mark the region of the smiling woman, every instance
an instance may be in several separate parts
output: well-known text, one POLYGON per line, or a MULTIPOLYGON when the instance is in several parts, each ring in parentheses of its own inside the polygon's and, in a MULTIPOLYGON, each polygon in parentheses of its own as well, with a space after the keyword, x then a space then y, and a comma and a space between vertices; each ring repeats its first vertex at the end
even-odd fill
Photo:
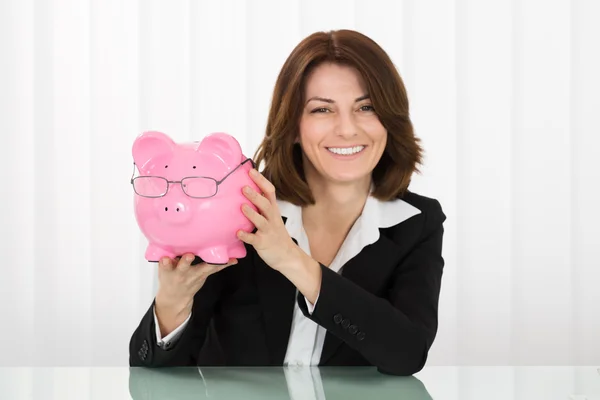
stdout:
POLYGON ((442 245, 444 214, 438 201, 408 191, 410 180, 421 160, 421 149, 410 122, 404 85, 389 58, 377 44, 358 32, 338 31, 311 35, 299 44, 286 61, 276 83, 265 136, 254 160, 262 173, 253 168, 249 174, 261 193, 246 186, 242 192, 257 209, 244 205, 241 210, 257 229, 253 233, 238 231, 238 238, 245 244, 248 256, 226 266, 192 265, 193 257, 161 261, 158 294, 130 341, 130 361, 131 365, 160 366, 197 365, 372 365, 385 374, 411 375, 423 368, 437 332, 438 304, 443 266, 442 245))
POLYGON ((409 103, 404 83, 389 57, 376 42, 356 31, 342 30, 331 32, 318 32, 309 36, 295 48, 283 66, 275 86, 265 137, 254 157, 258 166, 264 162, 264 174, 278 188, 278 198, 302 206, 314 204, 315 200, 304 175, 306 166, 319 169, 322 174, 327 162, 334 160, 349 161, 359 160, 363 167, 340 164, 339 168, 355 168, 354 174, 372 175, 373 196, 382 201, 390 200, 401 196, 409 186, 411 177, 417 171, 422 159, 420 141, 415 135, 409 115, 409 103), (344 157, 323 157, 332 153, 344 157), (365 154, 350 157, 358 151, 365 154), (328 136, 323 132, 330 132, 336 137, 328 136))

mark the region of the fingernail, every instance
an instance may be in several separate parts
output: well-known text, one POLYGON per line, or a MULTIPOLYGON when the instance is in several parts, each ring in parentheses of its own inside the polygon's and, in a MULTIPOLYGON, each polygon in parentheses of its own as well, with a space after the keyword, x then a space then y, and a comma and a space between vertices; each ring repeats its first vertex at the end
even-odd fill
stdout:
POLYGON ((253 168, 253 169, 250 170, 250 173, 254 175, 257 175, 258 173, 258 171, 257 170, 253 168))
POLYGON ((251 188, 249 186, 245 186, 243 189, 244 193, 249 194, 251 193, 251 188))
POLYGON ((186 261, 189 262, 193 261, 195 257, 191 255, 187 255, 186 257, 186 261))

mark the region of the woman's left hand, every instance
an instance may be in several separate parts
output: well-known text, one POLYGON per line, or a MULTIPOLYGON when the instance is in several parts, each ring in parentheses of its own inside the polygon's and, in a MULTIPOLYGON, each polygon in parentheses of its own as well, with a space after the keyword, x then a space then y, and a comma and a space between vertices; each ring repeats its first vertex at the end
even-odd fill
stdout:
POLYGON ((243 189, 243 194, 258 208, 258 213, 246 204, 242 205, 242 213, 254 224, 257 229, 256 233, 249 233, 241 230, 236 234, 240 240, 253 246, 261 258, 272 268, 281 272, 287 265, 292 265, 300 256, 300 249, 293 241, 289 235, 283 221, 277 205, 274 185, 255 169, 252 169, 249 174, 263 194, 258 193, 247 185, 243 189))

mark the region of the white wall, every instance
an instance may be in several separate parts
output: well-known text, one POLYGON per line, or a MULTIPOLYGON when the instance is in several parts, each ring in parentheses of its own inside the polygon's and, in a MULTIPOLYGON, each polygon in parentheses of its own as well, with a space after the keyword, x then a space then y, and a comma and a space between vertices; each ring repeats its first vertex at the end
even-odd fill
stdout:
POLYGON ((447 261, 441 298, 439 335, 430 355, 429 365, 552 364, 600 364, 600 118, 600 54, 598 50, 600 3, 590 0, 321 1, 259 1, 5 0, 0 2, 0 189, 0 253, 3 257, 0 278, 0 340, 4 345, 0 365, 127 365, 129 337, 152 300, 156 286, 155 269, 142 259, 146 244, 134 220, 129 179, 132 169, 131 142, 143 129, 159 129, 179 140, 193 140, 213 131, 226 131, 236 136, 249 156, 262 138, 275 76, 291 49, 312 31, 345 28, 359 29, 380 43, 391 56, 407 84, 415 127, 426 149, 426 165, 411 189, 440 200, 447 215, 444 255, 447 261))

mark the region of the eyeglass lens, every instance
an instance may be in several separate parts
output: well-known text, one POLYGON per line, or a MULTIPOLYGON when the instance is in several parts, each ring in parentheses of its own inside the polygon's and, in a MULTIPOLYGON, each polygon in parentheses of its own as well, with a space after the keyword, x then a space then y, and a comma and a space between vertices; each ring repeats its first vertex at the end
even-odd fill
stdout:
POLYGON ((156 197, 164 195, 167 192, 168 184, 167 180, 159 177, 154 177, 142 176, 134 179, 134 188, 137 194, 141 196, 150 197, 156 197))

